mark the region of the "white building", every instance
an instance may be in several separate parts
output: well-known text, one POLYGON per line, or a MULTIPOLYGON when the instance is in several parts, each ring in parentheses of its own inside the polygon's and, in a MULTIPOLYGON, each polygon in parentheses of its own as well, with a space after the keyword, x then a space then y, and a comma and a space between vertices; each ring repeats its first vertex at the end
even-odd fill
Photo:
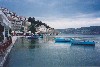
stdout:
POLYGON ((10 11, 6 8, 0 8, 0 9, 5 15, 7 19, 8 17, 8 19, 11 23, 11 27, 12 31, 17 31, 21 29, 22 23, 23 18, 17 15, 16 14, 16 13, 10 11))
POLYGON ((8 16, 8 19, 11 21, 11 25, 12 31, 16 31, 20 30, 22 26, 22 21, 18 18, 20 17, 14 17, 8 16))
POLYGON ((37 26, 36 31, 39 33, 47 33, 47 28, 43 25, 42 25, 38 27, 37 26))
POLYGON ((6 16, 2 11, 1 9, 0 12, 0 24, 4 27, 2 32, 1 33, 0 31, 1 35, 2 33, 4 38, 3 41, 6 41, 6 38, 10 36, 9 31, 11 28, 11 23, 6 16))

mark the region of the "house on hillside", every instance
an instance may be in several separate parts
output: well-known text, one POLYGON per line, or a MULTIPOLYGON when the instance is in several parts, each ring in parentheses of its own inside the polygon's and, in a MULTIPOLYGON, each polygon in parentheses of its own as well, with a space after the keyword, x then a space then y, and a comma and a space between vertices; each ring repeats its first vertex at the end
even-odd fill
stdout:
POLYGON ((47 28, 43 25, 40 26, 36 28, 37 33, 43 33, 41 34, 47 33, 47 28))

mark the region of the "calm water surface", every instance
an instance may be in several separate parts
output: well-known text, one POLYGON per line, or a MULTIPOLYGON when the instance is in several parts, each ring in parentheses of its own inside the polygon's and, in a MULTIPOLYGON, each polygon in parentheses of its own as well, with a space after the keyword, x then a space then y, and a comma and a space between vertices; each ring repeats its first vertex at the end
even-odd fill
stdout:
POLYGON ((58 35, 64 37, 64 36, 71 37, 81 37, 86 39, 95 41, 96 43, 96 45, 94 46, 89 46, 73 45, 73 46, 69 43, 55 43, 53 38, 55 37, 50 36, 52 37, 44 37, 43 39, 29 40, 25 38, 19 38, 16 42, 16 43, 13 48, 10 55, 9 55, 6 65, 6 67, 59 67, 80 66, 100 66, 100 36, 98 35, 58 35))

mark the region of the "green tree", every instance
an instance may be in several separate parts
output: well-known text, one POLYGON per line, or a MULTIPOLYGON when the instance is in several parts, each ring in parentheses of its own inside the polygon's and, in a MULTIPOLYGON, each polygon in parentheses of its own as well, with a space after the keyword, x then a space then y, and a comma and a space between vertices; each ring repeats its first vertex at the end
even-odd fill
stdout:
POLYGON ((37 20, 36 22, 34 16, 33 18, 29 17, 28 20, 28 22, 31 22, 31 25, 29 26, 29 30, 33 33, 37 32, 36 31, 36 27, 38 27, 42 25, 43 25, 47 28, 51 28, 46 24, 41 22, 43 21, 41 21, 37 20))

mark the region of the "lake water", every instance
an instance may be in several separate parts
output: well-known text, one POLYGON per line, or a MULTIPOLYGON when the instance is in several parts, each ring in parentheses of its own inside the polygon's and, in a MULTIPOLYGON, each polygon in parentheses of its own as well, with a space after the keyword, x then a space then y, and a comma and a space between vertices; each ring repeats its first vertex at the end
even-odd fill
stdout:
POLYGON ((56 43, 54 42, 54 38, 53 36, 47 37, 49 36, 42 38, 44 39, 29 40, 25 38, 19 38, 16 42, 7 60, 6 65, 5 67, 59 67, 80 66, 100 66, 100 35, 66 35, 62 34, 64 35, 60 35, 58 36, 67 37, 81 37, 86 39, 95 41, 96 42, 95 46, 88 46, 76 45, 72 45, 69 43, 56 43))

